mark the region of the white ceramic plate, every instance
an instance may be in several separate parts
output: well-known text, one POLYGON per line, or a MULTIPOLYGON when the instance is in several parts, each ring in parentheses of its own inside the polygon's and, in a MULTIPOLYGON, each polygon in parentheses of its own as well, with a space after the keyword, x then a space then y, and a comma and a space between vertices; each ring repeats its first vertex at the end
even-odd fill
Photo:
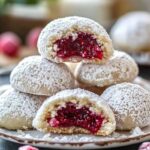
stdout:
POLYGON ((105 137, 94 136, 90 135, 68 135, 48 134, 44 134, 40 132, 35 130, 25 131, 12 131, 4 129, 0 129, 0 138, 6 139, 6 140, 22 144, 29 144, 35 146, 46 148, 50 148, 69 149, 99 149, 117 147, 133 144, 147 140, 150 140, 150 126, 141 130, 141 129, 137 127, 133 131, 129 132, 117 132, 113 133, 113 135, 105 137))
MULTIPOLYGON (((133 131, 127 132, 116 132, 111 135, 112 136, 102 137, 97 136, 81 135, 68 135, 48 134, 44 134, 40 132, 35 130, 25 131, 12 131, 0 128, 0 138, 6 139, 6 140, 22 144, 29 144, 35 146, 46 148, 50 148, 69 149, 102 149, 106 148, 119 147, 127 145, 129 145, 141 142, 146 140, 150 140, 150 126, 147 127, 143 129, 137 128, 136 127, 133 131)), ((146 89, 150 90, 150 85, 148 81, 138 77, 134 82, 134 83, 142 85, 146 89)))

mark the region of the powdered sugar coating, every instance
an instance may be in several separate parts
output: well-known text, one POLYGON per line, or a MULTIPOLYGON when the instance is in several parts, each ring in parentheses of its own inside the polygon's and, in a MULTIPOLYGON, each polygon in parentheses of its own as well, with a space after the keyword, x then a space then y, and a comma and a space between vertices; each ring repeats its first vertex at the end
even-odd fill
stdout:
POLYGON ((149 51, 150 49, 149 34, 150 36, 150 13, 146 12, 138 11, 136 12, 132 12, 128 13, 120 18, 111 29, 111 35, 115 48, 120 49, 131 52, 135 52, 145 50, 149 51))
MULTIPOLYGON (((79 89, 66 90, 62 91, 51 97, 50 97, 46 100, 38 111, 36 116, 34 120, 33 121, 33 126, 37 129, 41 131, 48 132, 50 126, 48 125, 46 120, 45 119, 46 115, 51 113, 52 114, 55 108, 56 109, 55 105, 60 106, 65 106, 63 105, 67 102, 73 102, 73 103, 78 101, 79 102, 79 106, 88 106, 90 101, 90 106, 92 104, 96 105, 95 106, 92 111, 98 112, 98 113, 102 112, 103 115, 107 118, 108 122, 104 124, 100 130, 98 135, 107 135, 111 133, 115 130, 116 124, 113 112, 112 111, 108 105, 104 102, 102 100, 99 96, 91 92, 81 89, 77 88, 79 89)), ((59 131, 55 133, 61 133, 60 130, 64 131, 64 133, 69 133, 67 134, 73 133, 74 127, 67 128, 53 129, 54 130, 53 132, 58 129, 59 131)), ((77 131, 80 133, 89 133, 81 128, 80 130, 77 131)), ((50 129, 51 131, 51 128, 50 129)))
POLYGON ((10 78, 11 85, 16 89, 22 92, 38 95, 46 95, 50 96, 64 89, 71 88, 75 87, 74 86, 74 80, 73 76, 70 72, 68 68, 65 64, 57 64, 49 61, 45 59, 40 56, 30 56, 21 61, 12 72, 10 78))
POLYGON ((46 26, 42 31, 40 35, 38 40, 38 44, 37 44, 39 52, 43 57, 55 62, 61 62, 66 61, 73 62, 86 61, 90 62, 92 60, 88 60, 78 57, 72 57, 64 60, 56 56, 56 51, 58 51, 58 50, 54 44, 55 41, 62 38, 63 37, 67 37, 70 35, 71 35, 76 38, 76 33, 79 31, 92 34, 96 38, 98 43, 104 47, 105 47, 104 54, 103 52, 104 57, 101 61, 100 59, 101 62, 105 61, 111 56, 113 51, 112 46, 113 48, 111 40, 105 29, 100 25, 96 22, 90 19, 82 17, 73 16, 71 17, 60 18, 52 21, 48 24, 46 26))
POLYGON ((87 85, 97 86, 99 87, 110 86, 110 85, 118 83, 131 81, 137 76, 138 72, 138 67, 134 60, 127 54, 123 52, 115 51, 113 56, 107 63, 102 65, 96 64, 81 63, 77 67, 75 72, 77 80, 81 83, 83 83, 87 85))
POLYGON ((140 86, 135 84, 129 83, 122 83, 110 87, 104 91, 104 92, 101 96, 102 100, 103 98, 105 102, 108 103, 113 110, 115 114, 117 125, 117 129, 125 130, 129 130, 134 128, 137 127, 144 127, 149 125, 150 123, 150 93, 146 90, 140 86))
POLYGON ((32 128, 32 121, 35 116, 37 111, 42 104, 46 97, 38 96, 22 93, 13 89, 14 88, 9 88, 7 91, 0 96, 0 127, 2 127, 8 129, 21 129, 32 128))

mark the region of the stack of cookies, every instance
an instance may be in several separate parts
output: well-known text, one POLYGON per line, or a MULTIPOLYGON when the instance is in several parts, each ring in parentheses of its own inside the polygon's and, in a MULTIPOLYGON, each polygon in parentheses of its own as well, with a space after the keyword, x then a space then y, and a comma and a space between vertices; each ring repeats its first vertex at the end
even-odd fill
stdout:
POLYGON ((33 127, 38 130, 49 133, 72 134, 82 133, 106 136, 117 130, 130 130, 136 127, 144 127, 150 124, 150 93, 146 90, 138 85, 130 83, 135 79, 138 73, 138 68, 135 62, 128 54, 114 50, 111 40, 105 29, 100 25, 91 19, 80 17, 65 17, 67 18, 58 19, 51 22, 43 29, 39 37, 38 44, 38 49, 41 56, 33 56, 26 58, 20 62, 12 72, 10 78, 11 87, 0 96, 0 127, 16 130, 17 129, 29 129, 33 127))

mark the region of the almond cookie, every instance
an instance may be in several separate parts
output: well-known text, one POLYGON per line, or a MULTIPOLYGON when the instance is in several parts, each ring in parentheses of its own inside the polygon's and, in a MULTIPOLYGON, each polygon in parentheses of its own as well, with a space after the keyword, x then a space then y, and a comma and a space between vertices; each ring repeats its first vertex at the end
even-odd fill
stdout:
POLYGON ((12 72, 10 78, 11 85, 16 89, 22 92, 38 95, 45 95, 50 96, 62 90, 75 87, 74 86, 74 78, 73 76, 66 65, 64 64, 57 64, 49 61, 39 56, 30 56, 21 61, 12 72))
POLYGON ((91 92, 81 89, 74 89, 72 90, 66 90, 62 91, 51 97, 46 100, 38 111, 36 116, 33 122, 33 126, 37 129, 41 131, 54 133, 71 134, 75 133, 79 134, 81 133, 90 134, 101 135, 105 136, 110 134, 115 130, 116 124, 114 115, 112 111, 108 105, 103 102, 99 96, 91 92))
POLYGON ((150 13, 148 12, 136 11, 138 12, 132 12, 128 13, 120 18, 114 25, 111 30, 111 35, 113 43, 116 49, 119 49, 130 52, 149 51, 150 51, 150 39, 149 41, 150 35, 150 13))
POLYGON ((102 87, 109 86, 113 84, 124 82, 132 81, 137 75, 138 73, 138 69, 137 65, 133 59, 127 54, 123 52, 115 51, 113 56, 107 63, 102 65, 96 64, 82 63, 76 68, 76 72, 75 75, 78 82, 93 86, 102 87))
POLYGON ((32 128, 32 121, 35 116, 37 111, 42 104, 46 97, 38 96, 22 93, 13 89, 14 88, 9 88, 6 92, 1 95, 0 96, 0 127, 2 127, 8 129, 16 130, 17 129, 23 129, 32 128))
POLYGON ((150 93, 146 90, 140 86, 135 84, 129 83, 122 83, 110 87, 104 91, 104 92, 101 96, 101 97, 113 110, 115 114, 116 122, 117 129, 122 130, 130 130, 136 127, 140 127, 141 128, 150 125, 150 93))
POLYGON ((96 22, 90 19, 82 17, 72 16, 74 17, 68 17, 57 19, 53 21, 50 22, 42 31, 39 37, 38 42, 38 49, 40 54, 45 58, 57 63, 64 62, 78 62, 82 61, 87 62, 102 63, 106 62, 113 52, 112 43, 110 38, 105 29, 100 25, 96 22))

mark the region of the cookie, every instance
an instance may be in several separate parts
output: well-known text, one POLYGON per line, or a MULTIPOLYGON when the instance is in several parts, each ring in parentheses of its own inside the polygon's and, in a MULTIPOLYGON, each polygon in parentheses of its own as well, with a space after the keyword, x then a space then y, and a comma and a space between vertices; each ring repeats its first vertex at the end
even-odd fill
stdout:
POLYGON ((96 22, 90 19, 82 17, 72 16, 74 17, 70 17, 60 18, 50 22, 42 31, 39 37, 38 42, 38 49, 40 54, 45 58, 57 63, 64 62, 81 62, 79 61, 98 63, 103 63, 107 61, 112 54, 113 52, 112 43, 110 38, 105 29, 100 25, 96 22))
POLYGON ((83 83, 87 85, 95 86, 100 87, 110 86, 110 85, 118 83, 131 81, 136 77, 138 73, 138 69, 137 65, 133 59, 127 54, 123 52, 115 51, 113 57, 105 64, 101 65, 97 64, 81 63, 81 64, 77 66, 75 76, 79 83, 83 83))
POLYGON ((82 133, 89 134, 101 135, 105 136, 111 134, 115 129, 116 124, 113 112, 112 111, 108 105, 102 102, 100 97, 97 95, 91 92, 81 89, 74 89, 72 90, 66 90, 62 91, 51 97, 46 100, 38 111, 36 116, 34 120, 33 121, 33 126, 37 129, 41 131, 54 133, 69 134, 77 133, 78 134, 82 133))
POLYGON ((114 46, 116 49, 120 49, 129 52, 131 52, 150 51, 150 44, 149 40, 150 30, 150 12, 138 11, 136 12, 132 12, 128 13, 120 18, 114 25, 112 28, 110 33, 111 35, 114 46))
POLYGON ((130 130, 135 128, 136 127, 140 127, 140 128, 148 126, 150 123, 150 92, 138 85, 130 83, 122 83, 110 87, 104 91, 104 92, 101 96, 102 99, 112 108, 114 113, 115 113, 116 123, 116 128, 119 130, 130 130))
POLYGON ((10 78, 10 82, 13 87, 19 91, 31 94, 40 95, 45 95, 50 96, 62 90, 75 87, 74 86, 74 78, 73 76, 66 65, 64 64, 57 64, 49 61, 39 56, 31 56, 22 60, 15 68, 12 72, 10 78))
POLYGON ((20 129, 25 129, 32 128, 32 121, 35 116, 37 111, 42 104, 46 97, 38 96, 22 93, 13 89, 14 88, 9 88, 6 92, 1 95, 0 96, 0 127, 4 127, 3 128, 15 130, 20 129))

